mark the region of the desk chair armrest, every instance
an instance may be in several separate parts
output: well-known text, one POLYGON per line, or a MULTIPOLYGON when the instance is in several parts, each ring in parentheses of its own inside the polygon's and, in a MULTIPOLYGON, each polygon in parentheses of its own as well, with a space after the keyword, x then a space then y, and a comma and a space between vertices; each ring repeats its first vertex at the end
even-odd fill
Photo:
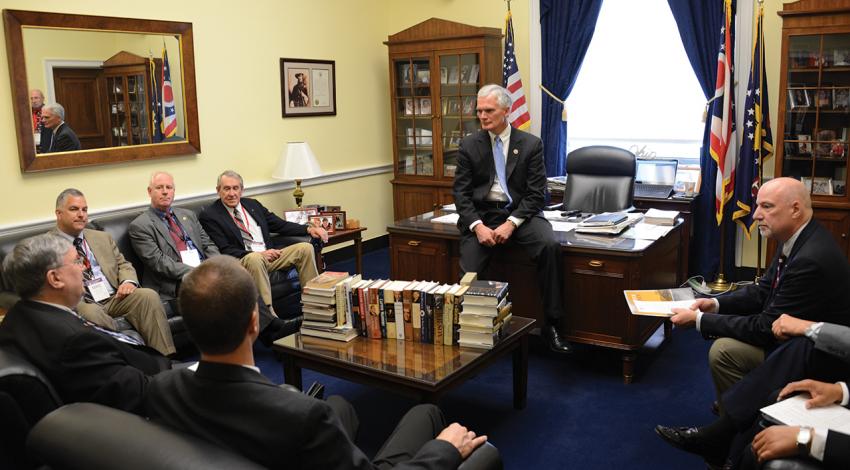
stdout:
POLYGON ((145 470, 154 469, 169 470, 220 469, 257 470, 263 467, 239 455, 207 442, 123 411, 91 403, 75 403, 58 409, 44 417, 32 430, 27 441, 27 449, 52 469, 92 470, 121 468, 127 470, 145 470))
POLYGON ((488 442, 475 450, 458 468, 458 470, 501 470, 504 466, 499 452, 497 448, 488 442))

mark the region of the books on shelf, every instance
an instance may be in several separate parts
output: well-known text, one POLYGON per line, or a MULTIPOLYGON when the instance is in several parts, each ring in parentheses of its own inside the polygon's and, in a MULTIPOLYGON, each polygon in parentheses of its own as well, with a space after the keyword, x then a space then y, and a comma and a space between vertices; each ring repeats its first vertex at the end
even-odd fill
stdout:
POLYGON ((632 314, 637 315, 665 317, 669 317, 673 315, 672 308, 689 308, 694 302, 694 295, 692 289, 688 288, 677 288, 673 289, 641 290, 623 290, 627 303, 632 314))

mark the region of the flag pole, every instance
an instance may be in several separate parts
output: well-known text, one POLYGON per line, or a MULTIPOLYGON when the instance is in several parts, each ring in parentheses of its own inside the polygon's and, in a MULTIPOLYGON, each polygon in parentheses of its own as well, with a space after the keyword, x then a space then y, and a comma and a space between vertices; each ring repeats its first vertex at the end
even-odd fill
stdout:
POLYGON ((715 281, 711 282, 707 286, 711 289, 712 293, 721 293, 731 290, 732 284, 726 280, 724 269, 725 240, 724 231, 726 222, 726 218, 724 218, 719 226, 720 230, 720 238, 719 253, 720 259, 717 277, 715 281))

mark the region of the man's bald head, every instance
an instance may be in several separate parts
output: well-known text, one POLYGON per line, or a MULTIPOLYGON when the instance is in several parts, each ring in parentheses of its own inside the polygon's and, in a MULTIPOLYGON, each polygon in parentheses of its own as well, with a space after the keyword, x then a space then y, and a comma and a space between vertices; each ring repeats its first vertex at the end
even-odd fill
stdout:
POLYGON ((810 220, 813 212, 811 198, 808 190, 802 182, 793 178, 781 177, 766 182, 759 190, 757 199, 758 205, 753 217, 758 222, 759 230, 763 236, 774 239, 779 243, 785 243, 796 231, 810 220))

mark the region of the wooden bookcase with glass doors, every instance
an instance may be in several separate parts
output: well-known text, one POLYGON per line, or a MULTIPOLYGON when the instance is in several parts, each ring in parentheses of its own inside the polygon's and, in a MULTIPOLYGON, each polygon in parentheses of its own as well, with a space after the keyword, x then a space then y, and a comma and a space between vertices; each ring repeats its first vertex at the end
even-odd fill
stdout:
MULTIPOLYGON (((780 80, 780 90, 778 113, 775 174, 800 179, 811 191, 815 218, 832 232, 844 252, 850 256, 850 198, 846 186, 847 181, 848 155, 850 148, 850 3, 831 0, 802 0, 795 3, 787 3, 779 13, 783 20, 780 80)), ((771 243, 767 260, 771 259, 776 246, 771 243)))
POLYGON ((477 27, 433 18, 390 36, 385 43, 389 49, 390 86, 394 169, 393 188, 394 218, 398 220, 434 210, 439 205, 453 203, 452 184, 457 163, 458 147, 461 139, 479 129, 475 111, 477 90, 485 83, 501 83, 501 31, 497 28, 477 27))

